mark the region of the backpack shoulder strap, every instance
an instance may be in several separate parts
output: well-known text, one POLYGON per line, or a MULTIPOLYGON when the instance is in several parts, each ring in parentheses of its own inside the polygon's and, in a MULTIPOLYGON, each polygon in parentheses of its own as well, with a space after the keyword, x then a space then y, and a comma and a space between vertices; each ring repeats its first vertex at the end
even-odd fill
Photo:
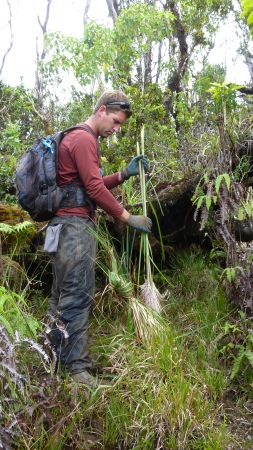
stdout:
POLYGON ((64 129, 66 130, 59 131, 50 136, 49 139, 55 142, 56 146, 55 152, 57 156, 56 156, 58 159, 58 147, 60 144, 62 140, 66 135, 68 133, 73 130, 80 129, 80 128, 89 132, 96 139, 97 147, 97 154, 100 159, 100 150, 97 136, 96 135, 92 129, 87 125, 77 124, 79 125, 75 125, 72 127, 64 129))
POLYGON ((61 136, 60 140, 69 132, 76 129, 83 129, 87 131, 91 134, 92 134, 95 139, 96 139, 97 149, 97 155, 100 160, 100 149, 97 136, 96 135, 92 129, 87 125, 77 124, 77 125, 64 130, 61 132, 61 136))
POLYGON ((74 126, 69 128, 62 131, 63 134, 67 133, 71 131, 80 128, 78 129, 83 129, 89 132, 97 139, 97 137, 93 130, 87 125, 78 124, 74 126))

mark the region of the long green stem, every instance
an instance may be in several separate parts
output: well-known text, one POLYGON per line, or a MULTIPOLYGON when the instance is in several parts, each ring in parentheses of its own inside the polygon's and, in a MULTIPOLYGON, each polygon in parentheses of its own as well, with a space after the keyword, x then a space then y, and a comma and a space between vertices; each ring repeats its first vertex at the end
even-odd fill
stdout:
MULTIPOLYGON (((150 250, 148 236, 146 233, 142 233, 142 239, 144 242, 144 247, 143 245, 144 253, 144 259, 145 263, 146 273, 147 282, 149 286, 152 286, 153 282, 152 277, 150 261, 150 250)), ((144 168, 142 162, 139 162, 140 179, 141 191, 142 203, 143 215, 147 216, 147 205, 146 194, 145 173, 144 168)), ((141 154, 143 155, 145 154, 144 139, 144 127, 143 125, 141 132, 141 154)), ((140 152, 140 150, 139 145, 137 142, 137 153, 139 156, 140 152)))

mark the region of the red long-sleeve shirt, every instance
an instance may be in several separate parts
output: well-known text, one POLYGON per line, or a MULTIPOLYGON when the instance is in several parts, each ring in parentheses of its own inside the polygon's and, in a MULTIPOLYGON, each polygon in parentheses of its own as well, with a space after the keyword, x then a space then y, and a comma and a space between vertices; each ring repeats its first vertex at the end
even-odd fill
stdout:
MULTIPOLYGON (((97 140, 92 134, 85 130, 81 129, 75 129, 68 133, 62 141, 59 147, 59 158, 58 163, 59 185, 62 186, 67 185, 76 178, 80 178, 80 185, 85 187, 86 192, 91 199, 101 208, 113 217, 117 218, 122 215, 124 209, 111 194, 109 190, 121 184, 118 179, 118 173, 102 177, 100 173, 100 155, 97 140)), ((91 215, 91 210, 88 205, 69 208, 60 208, 57 212, 56 216, 66 216, 73 215, 83 217, 87 217, 91 215)))

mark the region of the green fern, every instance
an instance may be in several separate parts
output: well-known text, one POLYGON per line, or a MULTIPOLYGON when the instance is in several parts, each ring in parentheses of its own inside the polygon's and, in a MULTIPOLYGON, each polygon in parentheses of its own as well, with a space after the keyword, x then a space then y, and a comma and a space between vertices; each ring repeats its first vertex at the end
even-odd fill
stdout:
POLYGON ((245 354, 245 350, 243 346, 240 350, 238 355, 235 359, 232 368, 232 370, 230 378, 231 380, 235 378, 238 374, 241 368, 243 360, 244 360, 245 354))
POLYGON ((245 355, 252 367, 253 367, 253 351, 252 351, 249 349, 248 348, 245 352, 245 355))
POLYGON ((4 223, 0 223, 0 232, 1 232, 5 234, 13 234, 18 233, 29 228, 34 228, 34 224, 32 222, 28 221, 24 221, 15 225, 11 225, 4 223))
POLYGON ((0 321, 6 328, 8 332, 11 336, 14 336, 16 330, 22 336, 30 336, 35 338, 37 330, 41 327, 39 323, 32 315, 27 312, 28 309, 25 300, 19 295, 13 292, 8 290, 2 286, 0 286, 0 321))
POLYGON ((247 341, 246 346, 246 347, 242 345, 238 346, 240 347, 238 353, 238 354, 234 361, 230 378, 231 380, 235 378, 239 373, 241 371, 242 367, 245 367, 244 361, 247 365, 247 361, 253 368, 253 351, 248 347, 253 345, 251 341, 252 336, 251 335, 247 341))
POLYGON ((0 322, 3 324, 6 329, 8 333, 11 337, 14 337, 14 332, 13 328, 11 324, 4 315, 0 314, 0 322))

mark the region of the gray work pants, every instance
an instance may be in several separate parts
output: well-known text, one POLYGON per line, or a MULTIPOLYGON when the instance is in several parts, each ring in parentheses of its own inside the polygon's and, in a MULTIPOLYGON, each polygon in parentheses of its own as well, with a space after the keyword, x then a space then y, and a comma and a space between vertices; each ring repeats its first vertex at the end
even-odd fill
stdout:
POLYGON ((94 268, 96 253, 96 238, 94 234, 95 226, 89 219, 72 216, 66 217, 56 217, 51 220, 49 224, 51 226, 62 224, 57 251, 50 254, 53 272, 53 281, 50 304, 49 302, 48 314, 54 318, 54 325, 51 329, 50 338, 56 350, 62 369, 73 373, 77 373, 91 367, 91 361, 88 355, 87 343, 88 339, 88 324, 89 314, 93 299, 95 287, 95 279, 94 268), (62 332, 60 324, 63 325, 66 332, 62 332))

